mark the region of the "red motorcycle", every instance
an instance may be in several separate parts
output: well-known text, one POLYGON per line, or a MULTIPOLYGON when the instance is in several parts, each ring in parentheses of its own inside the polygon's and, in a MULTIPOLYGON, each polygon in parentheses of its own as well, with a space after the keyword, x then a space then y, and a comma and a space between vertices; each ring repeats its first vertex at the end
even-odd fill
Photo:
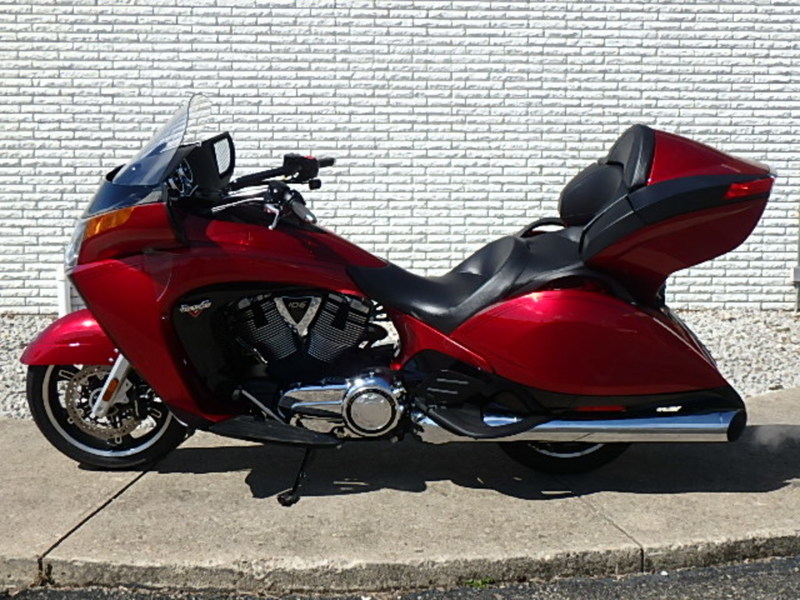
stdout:
POLYGON ((774 180, 768 166, 732 157, 687 139, 638 125, 626 130, 605 156, 579 173, 561 192, 558 217, 539 219, 512 235, 492 241, 443 276, 423 278, 376 257, 319 226, 296 186, 320 187, 319 171, 335 161, 290 153, 279 167, 233 179, 235 148, 228 132, 197 142, 188 140, 188 127, 204 104, 195 97, 129 162, 107 174, 78 225, 67 253, 67 273, 88 307, 57 320, 31 343, 21 359, 28 367, 27 397, 37 426, 56 448, 81 463, 108 469, 137 467, 161 458, 196 428, 243 440, 303 445, 308 450, 293 488, 278 499, 291 505, 313 448, 411 435, 426 443, 493 441, 523 464, 546 471, 579 472, 607 463, 633 442, 703 442, 736 440, 746 424, 743 400, 722 377, 707 349, 665 305, 664 286, 669 274, 728 252, 746 240, 764 210, 774 180))

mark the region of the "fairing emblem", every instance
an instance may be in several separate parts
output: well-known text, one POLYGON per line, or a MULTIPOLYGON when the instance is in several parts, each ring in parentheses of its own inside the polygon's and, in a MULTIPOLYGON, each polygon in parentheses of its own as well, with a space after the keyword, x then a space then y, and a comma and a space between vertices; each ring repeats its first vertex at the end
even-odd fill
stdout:
POLYGON ((212 301, 206 299, 196 304, 190 305, 181 305, 179 308, 179 312, 189 315, 196 318, 204 311, 212 306, 212 301))

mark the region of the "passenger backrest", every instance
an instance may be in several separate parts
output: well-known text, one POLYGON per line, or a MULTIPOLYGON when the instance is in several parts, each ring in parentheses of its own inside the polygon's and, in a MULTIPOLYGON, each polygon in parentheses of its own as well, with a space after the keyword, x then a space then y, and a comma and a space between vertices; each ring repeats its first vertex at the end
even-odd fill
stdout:
POLYGON ((559 200, 559 215, 565 226, 585 225, 605 207, 622 196, 646 185, 653 160, 655 141, 655 132, 645 125, 634 125, 624 132, 613 145, 606 156, 583 170, 564 187, 559 200))

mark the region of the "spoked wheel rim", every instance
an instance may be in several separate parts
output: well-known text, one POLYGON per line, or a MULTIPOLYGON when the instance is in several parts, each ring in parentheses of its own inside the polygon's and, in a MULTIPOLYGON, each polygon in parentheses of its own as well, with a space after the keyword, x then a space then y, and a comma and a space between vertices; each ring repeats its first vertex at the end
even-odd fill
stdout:
POLYGON ((95 456, 107 458, 122 458, 142 453, 156 444, 168 430, 174 417, 168 409, 146 384, 134 375, 124 402, 112 407, 108 418, 94 419, 90 414, 93 401, 97 396, 110 369, 106 366, 88 365, 50 365, 46 370, 41 390, 45 415, 52 426, 64 440, 77 449, 95 456))

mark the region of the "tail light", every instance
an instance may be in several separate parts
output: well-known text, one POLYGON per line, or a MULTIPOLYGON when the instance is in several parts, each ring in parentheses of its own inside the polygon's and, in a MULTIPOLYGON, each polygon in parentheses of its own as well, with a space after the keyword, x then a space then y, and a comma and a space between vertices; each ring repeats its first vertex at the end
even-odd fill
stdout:
POLYGON ((726 199, 739 199, 769 195, 774 181, 773 177, 767 177, 767 178, 751 181, 734 183, 730 185, 724 197, 726 199))

